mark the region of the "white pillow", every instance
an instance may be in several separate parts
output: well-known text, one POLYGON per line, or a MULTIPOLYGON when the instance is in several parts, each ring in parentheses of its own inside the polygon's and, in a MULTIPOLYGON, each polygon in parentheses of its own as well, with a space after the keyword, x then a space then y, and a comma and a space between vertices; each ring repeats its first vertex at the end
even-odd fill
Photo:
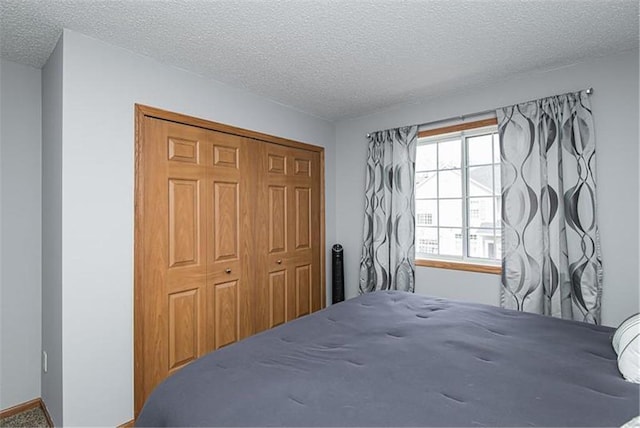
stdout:
POLYGON ((631 382, 640 383, 640 313, 627 318, 615 331, 612 341, 612 345, 618 356, 618 366, 619 370, 625 379, 631 382))
POLYGON ((637 416, 626 423, 620 428, 640 428, 640 416, 637 416))

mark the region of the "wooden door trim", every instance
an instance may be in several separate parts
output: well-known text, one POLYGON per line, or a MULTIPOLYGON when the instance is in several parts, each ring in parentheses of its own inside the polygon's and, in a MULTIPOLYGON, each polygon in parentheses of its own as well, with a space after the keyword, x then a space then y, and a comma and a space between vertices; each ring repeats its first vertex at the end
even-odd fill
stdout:
POLYGON ((326 272, 325 257, 325 244, 326 240, 325 233, 325 163, 324 150, 319 151, 320 163, 320 209, 321 213, 320 222, 320 240, 321 244, 320 249, 320 282, 323 287, 321 294, 321 308, 326 308, 326 295, 327 291, 325 279, 326 272))
POLYGON ((135 168, 134 191, 135 198, 134 205, 134 330, 134 420, 138 418, 138 414, 142 407, 144 399, 142 395, 143 390, 144 345, 141 339, 144 335, 144 328, 142 316, 142 296, 143 288, 144 240, 144 182, 143 143, 144 131, 143 126, 146 113, 135 104, 135 168))
POLYGON ((144 280, 143 269, 144 254, 143 250, 144 234, 144 172, 143 154, 144 148, 144 131, 143 126, 145 118, 154 118, 229 134, 298 149, 319 153, 320 159, 320 183, 321 187, 320 214, 320 279, 322 287, 321 300, 321 307, 326 307, 325 202, 325 175, 324 148, 309 144, 228 125, 140 104, 135 104, 135 148, 134 207, 134 418, 136 418, 144 403, 142 395, 143 381, 144 354, 143 341, 137 339, 144 337, 144 327, 142 317, 142 285, 144 280))
POLYGON ((323 152, 324 148, 317 146, 284 138, 262 133, 208 120, 173 112, 168 111, 140 104, 135 104, 137 118, 139 113, 145 116, 202 128, 215 131, 234 135, 258 140, 272 143, 294 148, 302 149, 314 152, 323 152))

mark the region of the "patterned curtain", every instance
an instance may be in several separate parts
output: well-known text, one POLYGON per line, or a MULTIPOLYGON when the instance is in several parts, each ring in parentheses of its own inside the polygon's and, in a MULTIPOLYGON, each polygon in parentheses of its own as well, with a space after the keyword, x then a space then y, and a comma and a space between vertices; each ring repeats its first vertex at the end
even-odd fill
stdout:
POLYGON ((412 126, 372 133, 369 137, 365 199, 364 241, 360 266, 360 293, 382 290, 395 290, 414 291, 415 257, 415 215, 414 184, 417 126, 412 126))
POLYGON ((503 307, 598 324, 600 320, 602 273, 598 230, 596 220, 595 147, 593 119, 588 94, 583 91, 525 103, 497 110, 501 148, 503 247, 503 264, 501 302, 503 307))

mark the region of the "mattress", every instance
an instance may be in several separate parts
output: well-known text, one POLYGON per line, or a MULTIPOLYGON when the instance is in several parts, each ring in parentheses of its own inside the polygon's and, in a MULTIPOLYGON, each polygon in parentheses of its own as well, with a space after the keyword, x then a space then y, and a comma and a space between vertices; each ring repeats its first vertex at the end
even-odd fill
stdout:
POLYGON ((366 294, 288 323, 207 355, 185 367, 161 383, 149 397, 136 422, 136 426, 620 426, 639 414, 639 385, 626 382, 617 371, 616 356, 610 344, 614 329, 480 305, 390 291, 366 294))

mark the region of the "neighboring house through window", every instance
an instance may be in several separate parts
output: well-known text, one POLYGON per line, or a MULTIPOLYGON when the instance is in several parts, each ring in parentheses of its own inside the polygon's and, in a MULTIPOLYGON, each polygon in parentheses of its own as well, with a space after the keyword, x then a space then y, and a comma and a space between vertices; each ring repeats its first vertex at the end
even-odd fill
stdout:
POLYGON ((416 220, 418 225, 432 225, 433 221, 433 213, 428 212, 426 213, 422 212, 416 214, 417 219, 416 220))
POLYGON ((418 242, 418 251, 425 254, 437 254, 438 250, 438 242, 437 240, 425 239, 419 239, 418 242))
POLYGON ((420 132, 417 146, 415 184, 416 212, 416 258, 419 262, 431 260, 437 262, 446 261, 471 265, 498 265, 501 257, 501 235, 500 218, 501 202, 499 137, 495 120, 477 122, 477 126, 467 124, 420 132))

